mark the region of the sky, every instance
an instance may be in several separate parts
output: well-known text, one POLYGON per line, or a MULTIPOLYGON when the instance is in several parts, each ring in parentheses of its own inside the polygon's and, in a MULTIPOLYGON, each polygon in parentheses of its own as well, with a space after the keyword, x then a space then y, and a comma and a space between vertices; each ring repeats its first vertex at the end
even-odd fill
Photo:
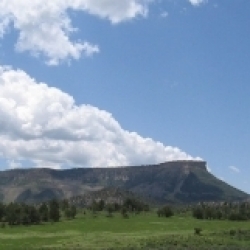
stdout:
POLYGON ((249 0, 57 0, 44 2, 43 0, 0 0, 0 169, 49 167, 59 169, 77 167, 107 167, 154 164, 174 160, 204 160, 212 174, 235 187, 250 193, 250 171, 249 167, 250 131, 250 4, 249 0))

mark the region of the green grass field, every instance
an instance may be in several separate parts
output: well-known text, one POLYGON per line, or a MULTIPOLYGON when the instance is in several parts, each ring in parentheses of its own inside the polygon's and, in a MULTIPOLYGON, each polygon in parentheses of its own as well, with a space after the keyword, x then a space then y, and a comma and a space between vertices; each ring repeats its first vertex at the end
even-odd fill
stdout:
POLYGON ((32 226, 19 226, 0 228, 0 249, 6 250, 29 249, 84 249, 88 250, 95 249, 184 249, 250 249, 250 222, 211 221, 205 220, 197 220, 187 216, 186 217, 176 216, 169 218, 161 218, 157 217, 156 213, 144 213, 137 215, 130 215, 128 219, 122 218, 121 213, 114 214, 113 218, 108 218, 105 213, 98 214, 96 218, 90 212, 85 215, 79 214, 75 220, 61 220, 61 222, 32 226), (201 235, 194 235, 194 228, 202 228, 201 235))

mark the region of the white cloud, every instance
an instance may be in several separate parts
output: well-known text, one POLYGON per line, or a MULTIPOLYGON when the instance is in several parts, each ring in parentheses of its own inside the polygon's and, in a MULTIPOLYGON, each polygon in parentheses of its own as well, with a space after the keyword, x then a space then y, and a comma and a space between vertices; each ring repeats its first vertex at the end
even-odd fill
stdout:
POLYGON ((167 11, 163 11, 160 15, 160 17, 165 18, 166 18, 170 15, 169 14, 167 11))
POLYGON ((222 180, 220 181, 225 181, 225 178, 223 177, 218 177, 218 179, 222 180))
POLYGON ((8 167, 11 169, 21 168, 22 166, 23 165, 19 162, 12 160, 10 160, 6 163, 8 163, 8 167))
POLYGON ((56 65, 62 61, 73 59, 79 59, 82 54, 89 56, 100 51, 98 46, 85 41, 72 41, 70 37, 71 33, 77 30, 72 25, 68 10, 81 11, 109 20, 114 24, 132 19, 138 16, 147 16, 148 5, 151 0, 124 0, 120 1, 114 0, 53 0, 49 1, 37 0, 28 1, 14 0, 0 0, 0 38, 3 38, 8 31, 12 27, 19 32, 18 40, 16 46, 16 50, 20 52, 27 51, 31 52, 35 56, 41 56, 45 57, 48 64, 52 65, 56 65))
POLYGON ((190 3, 194 6, 198 6, 208 1, 206 0, 189 0, 190 3))
POLYGON ((234 166, 229 166, 229 169, 234 172, 237 173, 241 172, 240 171, 240 169, 234 166))
POLYGON ((207 170, 210 174, 212 171, 212 169, 208 166, 207 165, 207 170))
POLYGON ((38 83, 23 71, 0 66, 0 155, 5 158, 15 162, 31 161, 36 167, 49 167, 58 168, 63 165, 85 167, 99 167, 114 166, 157 163, 174 160, 195 159, 191 156, 177 148, 164 145, 149 138, 144 138, 134 132, 130 132, 122 129, 119 123, 113 118, 111 114, 105 111, 89 105, 83 105, 77 106, 74 101, 73 97, 56 88, 50 87, 44 83, 38 83))

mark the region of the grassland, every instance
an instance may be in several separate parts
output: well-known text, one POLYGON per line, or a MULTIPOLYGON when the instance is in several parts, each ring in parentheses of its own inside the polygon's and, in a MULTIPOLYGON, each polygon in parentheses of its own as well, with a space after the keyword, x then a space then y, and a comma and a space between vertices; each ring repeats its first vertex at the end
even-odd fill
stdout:
POLYGON ((111 250, 122 249, 209 249, 213 250, 220 249, 250 249, 250 222, 239 222, 221 221, 199 220, 195 219, 190 216, 174 216, 170 218, 161 218, 157 217, 156 213, 142 213, 138 215, 130 215, 128 219, 122 218, 121 214, 117 213, 112 218, 108 218, 105 213, 99 214, 95 217, 90 212, 85 215, 79 214, 75 220, 61 220, 60 222, 52 224, 51 223, 32 226, 17 226, 11 227, 7 226, 0 228, 0 249, 8 250, 29 249, 68 249, 84 249, 88 250, 101 249, 113 249, 111 250), (194 228, 202 228, 201 235, 194 235, 194 228))

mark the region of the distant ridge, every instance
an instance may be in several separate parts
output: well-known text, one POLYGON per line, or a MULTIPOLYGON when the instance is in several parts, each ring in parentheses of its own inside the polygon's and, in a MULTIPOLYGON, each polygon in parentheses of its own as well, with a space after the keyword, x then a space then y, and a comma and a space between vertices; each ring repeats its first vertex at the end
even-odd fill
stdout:
POLYGON ((112 168, 80 168, 60 170, 46 169, 47 168, 37 169, 19 169, 0 171, 0 199, 4 202, 16 201, 21 202, 38 202, 47 200, 53 198, 61 199, 79 195, 83 195, 94 191, 98 191, 108 187, 120 188, 124 190, 130 191, 137 195, 150 199, 159 204, 164 203, 186 203, 202 201, 222 201, 227 200, 231 201, 248 199, 249 195, 233 187, 218 179, 208 172, 205 161, 173 161, 159 164, 142 166, 128 166, 112 168))

